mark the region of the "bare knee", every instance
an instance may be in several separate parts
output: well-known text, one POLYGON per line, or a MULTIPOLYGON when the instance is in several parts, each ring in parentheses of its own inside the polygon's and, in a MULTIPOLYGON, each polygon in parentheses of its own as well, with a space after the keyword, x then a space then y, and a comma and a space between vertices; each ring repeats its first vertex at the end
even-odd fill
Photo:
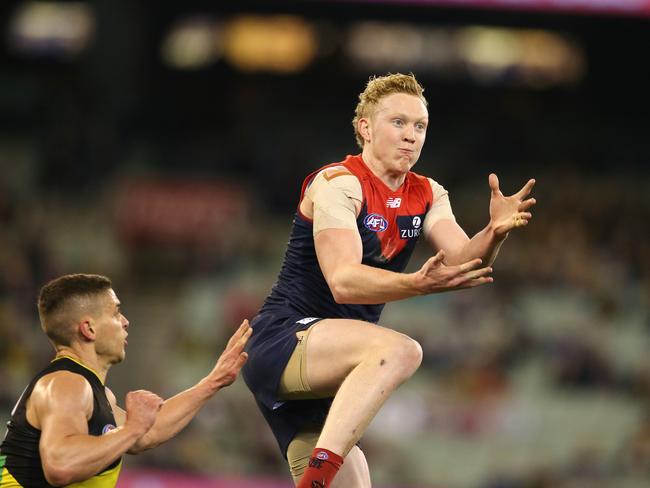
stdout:
POLYGON ((407 336, 404 336, 404 344, 402 347, 402 358, 404 366, 409 371, 409 378, 419 367, 423 358, 423 351, 421 345, 415 340, 407 336))
POLYGON ((403 381, 412 376, 421 364, 423 355, 422 348, 418 342, 403 334, 398 334, 390 343, 378 350, 379 362, 380 366, 385 366, 394 369, 403 381))

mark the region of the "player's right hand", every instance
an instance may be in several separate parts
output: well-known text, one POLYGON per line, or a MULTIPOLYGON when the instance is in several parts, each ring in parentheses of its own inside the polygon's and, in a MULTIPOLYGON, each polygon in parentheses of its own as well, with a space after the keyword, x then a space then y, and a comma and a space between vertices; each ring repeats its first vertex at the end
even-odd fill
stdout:
POLYGON ((144 390, 138 390, 127 393, 125 401, 126 411, 126 418, 125 425, 131 426, 139 431, 143 435, 152 428, 155 422, 157 415, 164 401, 157 395, 151 392, 144 390))
POLYGON ((474 287, 493 282, 493 278, 489 276, 493 271, 491 267, 478 268, 482 263, 481 259, 474 259, 458 265, 447 266, 443 263, 445 255, 444 251, 440 250, 437 254, 429 259, 418 271, 414 273, 414 278, 417 289, 424 294, 438 293, 447 291, 474 287))
POLYGON ((219 358, 215 366, 206 379, 215 391, 223 387, 231 385, 236 379, 241 369, 247 360, 248 356, 244 349, 253 331, 249 324, 248 320, 244 319, 241 325, 231 337, 225 349, 219 358))

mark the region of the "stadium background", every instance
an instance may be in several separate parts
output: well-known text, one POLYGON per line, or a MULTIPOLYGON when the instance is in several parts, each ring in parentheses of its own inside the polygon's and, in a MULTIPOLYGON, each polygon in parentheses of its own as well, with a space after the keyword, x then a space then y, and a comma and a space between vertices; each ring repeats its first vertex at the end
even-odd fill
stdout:
MULTIPOLYGON (((488 172, 498 173, 505 193, 515 191, 529 176, 538 179, 533 225, 508 239, 496 264, 495 283, 490 287, 399 302, 387 306, 382 321, 419 339, 426 353, 422 369, 386 405, 363 440, 376 486, 468 488, 643 487, 650 476, 650 297, 648 92, 647 51, 650 40, 647 2, 596 2, 338 2, 236 3, 105 0, 93 2, 1 2, 0 68, 0 419, 4 422, 26 382, 52 355, 39 327, 34 302, 40 286, 54 276, 75 271, 110 275, 131 324, 127 361, 110 371, 109 384, 120 399, 130 389, 147 388, 166 397, 190 385, 211 367, 231 330, 245 317, 252 317, 278 272, 300 183, 309 170, 356 152, 350 121, 358 93, 370 74, 413 70, 426 88, 431 118, 428 140, 416 169, 447 186, 458 221, 471 235, 487 223, 488 172)), ((242 381, 217 395, 183 434, 159 449, 128 459, 120 486, 289 487, 289 477, 274 442, 242 381)), ((415 269, 429 254, 421 245, 410 269, 415 269)))

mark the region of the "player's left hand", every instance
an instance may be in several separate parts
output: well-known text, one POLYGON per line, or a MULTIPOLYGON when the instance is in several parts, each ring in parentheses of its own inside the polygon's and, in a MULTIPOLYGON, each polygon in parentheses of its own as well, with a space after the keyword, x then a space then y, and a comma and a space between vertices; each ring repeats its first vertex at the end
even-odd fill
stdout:
POLYGON ((215 387, 219 388, 231 385, 236 379, 248 356, 244 349, 248 340, 251 336, 253 331, 249 324, 248 320, 245 319, 237 330, 231 337, 225 349, 219 358, 213 370, 207 378, 215 387))
POLYGON ((528 210, 537 202, 534 198, 527 198, 535 184, 535 180, 531 179, 516 193, 510 196, 505 197, 500 190, 498 177, 493 172, 489 176, 489 185, 491 189, 491 196, 489 209, 490 217, 490 222, 496 237, 500 238, 504 238, 510 230, 527 225, 532 217, 532 213, 528 210))

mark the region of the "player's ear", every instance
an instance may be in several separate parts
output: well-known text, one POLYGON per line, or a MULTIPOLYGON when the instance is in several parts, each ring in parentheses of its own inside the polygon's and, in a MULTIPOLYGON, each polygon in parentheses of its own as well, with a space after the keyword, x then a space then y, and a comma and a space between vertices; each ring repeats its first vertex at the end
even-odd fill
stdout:
POLYGON ((365 142, 370 142, 371 138, 371 131, 369 121, 369 119, 365 118, 360 118, 357 124, 357 128, 359 133, 365 142))
POLYGON ((84 317, 78 324, 79 331, 84 338, 88 341, 94 341, 96 336, 96 335, 92 319, 89 317, 84 317))

